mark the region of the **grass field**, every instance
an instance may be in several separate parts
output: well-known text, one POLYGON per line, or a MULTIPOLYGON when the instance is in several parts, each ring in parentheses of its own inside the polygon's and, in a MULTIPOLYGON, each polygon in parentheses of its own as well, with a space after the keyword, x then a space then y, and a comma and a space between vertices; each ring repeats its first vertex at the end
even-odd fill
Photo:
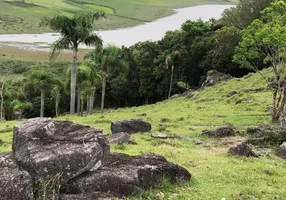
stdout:
POLYGON ((172 9, 177 8, 197 5, 206 4, 231 4, 237 1, 235 0, 156 0, 25 0, 24 2, 15 0, 0 0, 0 34, 15 33, 37 33, 50 31, 49 29, 38 26, 42 17, 47 16, 55 15, 59 13, 62 14, 70 15, 79 10, 94 10, 96 9, 105 11, 107 15, 107 19, 98 21, 95 30, 104 29, 112 29, 136 25, 141 23, 146 22, 172 14, 172 9))
MULTIPOLYGON (((157 199, 156 194, 163 192, 166 200, 174 193, 178 194, 173 200, 220 200, 224 197, 228 200, 286 200, 286 194, 285 182, 286 178, 286 161, 275 156, 275 148, 272 152, 264 154, 259 158, 245 158, 227 155, 228 148, 244 140, 244 134, 234 137, 223 139, 213 139, 200 136, 201 131, 215 128, 219 126, 229 124, 242 133, 247 128, 270 122, 270 117, 266 107, 271 104, 271 91, 266 89, 266 84, 261 78, 259 74, 251 74, 240 79, 236 78, 226 83, 222 83, 213 87, 200 91, 197 98, 189 99, 180 98, 166 101, 151 105, 113 110, 107 110, 104 115, 97 113, 91 116, 82 117, 68 116, 61 116, 59 120, 70 120, 102 129, 106 134, 110 134, 110 121, 131 118, 140 118, 141 114, 146 114, 145 119, 152 124, 152 132, 162 132, 170 135, 175 134, 181 136, 185 139, 173 139, 161 140, 151 138, 150 133, 132 135, 131 140, 136 141, 137 145, 111 145, 112 152, 121 152, 133 155, 153 152, 163 155, 170 161, 180 164, 189 170, 192 175, 191 181, 183 185, 170 185, 168 182, 144 192, 132 199, 157 199), (265 88, 262 92, 245 93, 244 89, 265 88), (250 101, 235 105, 236 100, 249 97, 250 101), (238 93, 229 98, 228 93, 234 90, 238 93), (203 141, 203 145, 196 145, 196 141, 203 141)), ((16 122, 5 122, 0 124, 0 137, 5 143, 0 147, 0 151, 11 151, 12 127, 16 122)), ((262 73, 266 76, 270 75, 269 71, 265 69, 262 73)))

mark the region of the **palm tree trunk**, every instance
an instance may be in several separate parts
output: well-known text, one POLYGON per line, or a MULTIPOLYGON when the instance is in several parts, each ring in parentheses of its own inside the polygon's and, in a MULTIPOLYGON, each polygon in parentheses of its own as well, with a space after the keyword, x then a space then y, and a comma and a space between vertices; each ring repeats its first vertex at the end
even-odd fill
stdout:
POLYGON ((95 91, 94 89, 91 93, 90 98, 90 107, 89 105, 90 111, 89 109, 89 114, 93 114, 92 113, 94 105, 95 91))
POLYGON ((81 101, 81 107, 80 116, 83 117, 83 113, 84 105, 83 107, 84 103, 84 100, 82 96, 81 101))
POLYGON ((3 82, 0 90, 0 97, 1 101, 0 110, 0 122, 2 122, 3 118, 3 107, 4 103, 3 92, 4 88, 4 84, 3 82))
POLYGON ((59 115, 59 99, 58 95, 56 95, 55 104, 56 117, 60 116, 59 115))
POLYGON ((86 97, 87 99, 87 101, 86 104, 87 102, 86 107, 86 114, 88 115, 90 111, 90 95, 86 95, 88 96, 86 97))
POLYGON ((78 116, 80 116, 80 112, 81 104, 80 106, 81 102, 81 89, 79 85, 77 88, 78 89, 77 92, 77 112, 78 116))
POLYGON ((44 89, 41 89, 41 104, 40 113, 40 117, 44 117, 44 105, 45 97, 45 93, 44 89))
POLYGON ((105 93, 106 85, 106 72, 103 72, 102 75, 102 91, 101 106, 101 114, 103 114, 104 106, 105 93))
POLYGON ((174 65, 172 65, 171 76, 170 80, 170 84, 168 96, 168 99, 170 99, 172 86, 173 82, 173 75, 174 69, 174 65))
POLYGON ((73 60, 71 68, 71 75, 70 92, 70 113, 72 116, 75 112, 75 104, 76 88, 76 84, 77 68, 77 52, 78 52, 77 48, 74 48, 73 51, 73 60))

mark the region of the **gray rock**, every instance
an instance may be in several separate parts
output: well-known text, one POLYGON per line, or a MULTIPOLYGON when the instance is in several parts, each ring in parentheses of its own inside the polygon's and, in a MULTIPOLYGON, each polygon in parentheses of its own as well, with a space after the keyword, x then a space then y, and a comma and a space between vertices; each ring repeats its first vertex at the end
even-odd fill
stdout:
POLYGON ((0 199, 3 200, 33 200, 33 184, 32 179, 28 172, 24 171, 18 169, 16 163, 15 163, 11 152, 7 152, 9 153, 0 153, 0 199))
POLYGON ((142 119, 130 119, 128 120, 123 120, 119 121, 111 122, 111 128, 112 134, 122 132, 126 132, 130 134, 140 132, 147 132, 151 130, 151 124, 147 122, 142 119))
POLYGON ((281 158, 284 159, 286 159, 286 142, 283 142, 278 149, 276 155, 281 158))
POLYGON ((242 156, 251 157, 258 157, 258 155, 256 155, 253 151, 246 143, 241 143, 243 144, 240 144, 234 147, 231 147, 228 152, 229 154, 234 155, 242 156))
POLYGON ((203 83, 202 86, 203 88, 207 87, 212 86, 223 81, 227 81, 233 78, 232 77, 232 76, 222 73, 215 71, 210 72, 212 73, 208 72, 208 75, 206 79, 203 83))
POLYGON ((57 189, 57 184, 62 184, 75 177, 92 168, 101 161, 105 153, 109 152, 109 148, 107 140, 101 131, 85 126, 66 121, 56 121, 50 118, 33 118, 18 124, 14 127, 13 145, 12 146, 14 158, 19 166, 28 172, 33 177, 34 189, 39 192, 38 195, 41 195, 43 185, 53 182, 58 181, 58 183, 52 185, 57 189))
POLYGON ((220 138, 224 137, 235 136, 235 132, 231 126, 224 126, 220 127, 214 130, 210 131, 206 130, 202 132, 202 136, 209 136, 220 137, 220 138))
POLYGON ((118 199, 113 196, 109 194, 100 192, 94 192, 90 193, 76 194, 62 194, 60 199, 63 200, 113 200, 118 199))
POLYGON ((236 101, 235 104, 237 104, 235 105, 240 104, 244 102, 253 102, 253 100, 249 97, 245 98, 243 98, 236 101))
POLYGON ((3 153, 0 153, 0 169, 4 169, 2 168, 9 169, 16 169, 17 167, 17 166, 13 157, 13 156, 12 152, 7 152, 3 153))
POLYGON ((172 182, 183 181, 188 181, 191 177, 190 173, 185 169, 175 164, 168 162, 163 156, 152 154, 137 156, 131 156, 124 154, 114 153, 107 156, 102 165, 97 171, 85 173, 71 180, 64 186, 65 190, 65 193, 87 193, 97 191, 108 192, 117 197, 125 197, 138 194, 141 189, 145 189, 158 184, 161 182, 163 177, 169 178, 172 182))
POLYGON ((123 132, 119 132, 121 133, 115 133, 110 136, 109 137, 108 139, 110 143, 120 143, 118 144, 128 143, 130 139, 130 137, 129 133, 123 132))
POLYGON ((238 93, 237 91, 232 91, 230 92, 229 92, 227 96, 230 97, 231 97, 238 93))
POLYGON ((0 183, 0 199, 3 200, 33 200, 33 184, 32 179, 28 172, 15 169, 11 170, 12 169, 1 169, 0 167, 0 178, 1 176, 0 183))
POLYGON ((165 134, 161 133, 152 133, 151 135, 153 138, 166 139, 169 137, 165 134))

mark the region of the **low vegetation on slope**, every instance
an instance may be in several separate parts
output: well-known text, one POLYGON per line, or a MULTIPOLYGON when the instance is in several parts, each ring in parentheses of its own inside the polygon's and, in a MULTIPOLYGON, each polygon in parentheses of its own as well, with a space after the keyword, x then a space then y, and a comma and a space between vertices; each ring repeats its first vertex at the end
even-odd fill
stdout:
MULTIPOLYGON (((137 143, 137 145, 112 145, 112 151, 135 155, 153 152, 165 156, 168 160, 179 164, 188 169, 193 176, 190 182, 184 185, 174 186, 166 182, 159 186, 141 194, 133 199, 167 199, 172 196, 176 199, 266 199, 286 199, 285 183, 286 169, 286 162, 276 156, 274 150, 264 151, 259 158, 246 158, 227 155, 229 147, 242 142, 247 136, 243 133, 247 128, 270 122, 271 117, 267 108, 271 103, 271 92, 259 73, 248 75, 240 79, 236 78, 231 80, 197 92, 199 96, 187 99, 183 97, 150 105, 113 110, 109 110, 103 115, 96 113, 88 117, 61 116, 59 120, 69 120, 101 129, 107 134, 111 134, 110 127, 110 121, 132 118, 144 118, 153 125, 150 133, 132 135, 131 140, 137 143), (236 131, 241 132, 238 136, 225 139, 213 139, 200 136, 202 130, 210 130, 223 125, 232 125, 236 131), (183 136, 183 139, 176 138, 163 140, 151 138, 151 133, 162 132, 171 135, 183 136), (202 141, 201 146, 196 143, 202 141)), ((0 147, 0 151, 11 151, 12 127, 16 122, 5 122, 0 124, 0 139, 5 142, 0 147)), ((269 69, 262 71, 265 77, 270 76, 269 69)))
POLYGON ((98 23, 96 29, 111 29, 135 25, 146 22, 169 15, 173 13, 172 8, 177 8, 205 4, 228 4, 236 2, 235 0, 205 0, 201 1, 197 0, 182 0, 178 1, 166 0, 157 0, 153 1, 147 0, 114 0, 110 1, 100 0, 95 1, 89 0, 54 0, 50 1, 46 0, 27 0, 23 1, 7 0, 0 0, 0 34, 9 33, 34 33, 51 31, 46 28, 40 27, 38 25, 42 17, 54 15, 59 13, 69 15, 73 14, 77 11, 82 10, 103 10, 108 16, 108 18, 98 23))

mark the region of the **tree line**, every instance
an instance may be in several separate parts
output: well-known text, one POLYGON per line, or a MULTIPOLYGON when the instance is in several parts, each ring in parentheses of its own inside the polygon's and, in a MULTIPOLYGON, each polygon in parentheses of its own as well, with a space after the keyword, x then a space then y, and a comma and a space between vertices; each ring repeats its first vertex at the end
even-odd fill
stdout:
MULTIPOLYGON (((63 112, 78 113, 78 115, 91 114, 95 105, 99 106, 102 114, 105 107, 115 107, 136 106, 153 103, 169 98, 172 94, 181 93, 191 88, 197 89, 205 79, 208 71, 213 70, 229 74, 235 77, 243 76, 251 71, 255 71, 272 65, 270 52, 264 51, 262 42, 256 45, 257 39, 263 41, 265 38, 263 34, 255 35, 255 28, 263 27, 266 23, 272 23, 271 26, 277 26, 279 19, 283 25, 284 1, 266 0, 252 0, 246 1, 240 0, 236 7, 225 10, 220 20, 212 19, 206 22, 199 20, 195 21, 187 20, 179 30, 168 31, 162 39, 156 42, 150 41, 140 42, 130 47, 103 46, 100 38, 92 32, 97 20, 106 16, 103 12, 80 12, 71 17, 58 15, 54 17, 44 19, 41 25, 48 26, 55 31, 61 33, 61 38, 53 44, 52 58, 56 56, 59 50, 72 49, 72 65, 67 68, 67 64, 58 64, 52 63, 47 66, 37 65, 29 65, 24 67, 18 64, 16 68, 25 74, 24 80, 2 81, 0 85, 1 113, 7 119, 12 119, 15 111, 22 113, 25 117, 44 116, 57 116, 63 112), (78 65, 77 60, 78 48, 81 43, 95 48, 85 55, 85 60, 78 65)), ((279 48, 281 57, 275 59, 275 63, 282 60, 284 49, 281 50, 284 44, 282 38, 285 34, 281 28, 280 32, 281 40, 275 40, 282 45, 273 47, 275 49, 279 48)), ((285 90, 281 87, 277 89, 277 98, 280 103, 284 98, 278 93, 285 90)), ((269 44, 274 38, 271 34, 272 29, 267 33, 269 44)))

